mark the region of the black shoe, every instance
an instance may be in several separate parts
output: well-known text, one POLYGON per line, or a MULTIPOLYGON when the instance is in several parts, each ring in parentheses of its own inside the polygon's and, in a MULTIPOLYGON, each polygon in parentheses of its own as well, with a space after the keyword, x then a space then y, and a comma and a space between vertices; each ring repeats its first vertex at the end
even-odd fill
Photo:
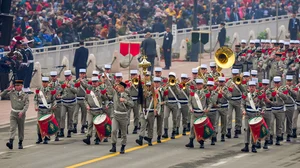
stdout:
POLYGON ((256 145, 257 150, 258 149, 261 149, 261 143, 258 141, 256 145))
POLYGON ((136 126, 135 126, 133 131, 132 134, 137 134, 138 127, 136 126))
POLYGON ((100 143, 100 139, 98 138, 99 137, 95 138, 94 142, 95 140, 95 145, 99 145, 100 143))
POLYGON ((136 143, 141 146, 143 145, 143 137, 141 136, 139 136, 139 139, 136 139, 136 143))
POLYGON ((8 148, 12 150, 13 148, 13 142, 14 140, 13 139, 9 139, 9 142, 6 143, 6 145, 8 148))
POLYGON ((77 132, 77 124, 73 124, 74 126, 73 130, 71 131, 76 134, 77 132))
POLYGON ((236 130, 238 135, 241 135, 241 130, 236 130))
POLYGON ((297 138, 297 129, 293 129, 292 138, 297 138))
POLYGON ((171 139, 175 139, 175 136, 176 132, 174 130, 171 135, 171 139))
POLYGON ((103 142, 108 142, 108 138, 106 138, 108 137, 104 138, 103 142))
POLYGON ((194 144, 193 143, 194 139, 192 138, 190 138, 190 142, 189 143, 185 145, 185 147, 190 148, 194 148, 194 144))
POLYGON ((270 140, 268 142, 269 145, 273 145, 273 135, 270 135, 270 140))
POLYGON ((118 138, 121 138, 121 130, 119 130, 118 134, 118 138))
POLYGON ((225 142, 225 135, 223 133, 221 136, 221 142, 225 142))
POLYGON ((23 149, 22 140, 19 140, 18 147, 18 149, 23 149))
POLYGON ((55 138, 55 141, 59 141, 59 137, 57 135, 55 138))
POLYGON ((257 146, 253 144, 252 147, 252 153, 257 153, 256 147, 257 146))
POLYGON ((144 137, 144 141, 145 139, 148 143, 148 146, 152 146, 152 139, 147 137, 144 137))
POLYGON ((235 130, 234 138, 238 138, 238 130, 235 130))
POLYGON ((177 127, 176 130, 176 135, 179 135, 179 127, 177 127))
POLYGON ((245 143, 245 147, 242 149, 240 150, 243 152, 249 152, 249 144, 247 143, 245 143))
POLYGON ((284 140, 283 135, 285 134, 281 133, 283 134, 279 137, 279 141, 283 141, 284 140))
POLYGON ((67 138, 71 138, 71 134, 72 130, 68 130, 67 138))
POLYGON ((60 129, 59 137, 64 137, 65 136, 64 133, 64 129, 60 129))
POLYGON ((186 136, 186 128, 183 128, 183 132, 182 135, 185 136, 186 136))
POLYGON ((157 143, 161 143, 161 136, 158 136, 157 139, 157 143))
POLYGON ((211 145, 215 145, 215 138, 213 136, 211 139, 211 145))
POLYGON ((227 129, 228 133, 227 131, 226 137, 230 139, 231 137, 231 129, 227 129))
POLYGON ((164 67, 163 70, 169 70, 169 68, 168 67, 164 67))
POLYGON ((39 143, 43 142, 41 135, 42 134, 38 134, 38 138, 36 142, 36 144, 41 144, 39 143))
POLYGON ((110 152, 115 153, 116 151, 116 143, 114 143, 113 142, 112 147, 109 151, 110 152))
POLYGON ((48 139, 49 138, 45 137, 43 143, 44 144, 48 144, 48 139))
POLYGON ((280 141, 281 137, 276 137, 276 141, 275 145, 280 146, 280 141))
POLYGON ((122 145, 121 149, 120 150, 120 154, 124 154, 125 152, 125 145, 122 145))
POLYGON ((186 132, 190 132, 190 123, 188 123, 187 126, 186 132))
POLYGON ((90 136, 86 136, 88 137, 85 139, 83 139, 83 142, 88 145, 92 144, 91 143, 90 140, 90 136))
POLYGON ((81 129, 81 133, 84 134, 85 132, 84 126, 82 126, 81 129))
POLYGON ((291 135, 287 135, 287 137, 286 141, 288 142, 292 141, 290 139, 291 135))
POLYGON ((200 148, 203 149, 204 147, 204 141, 202 140, 200 140, 199 144, 200 142, 200 148))
POLYGON ((166 139, 167 137, 168 139, 168 129, 164 129, 164 134, 161 136, 166 139))
POLYGON ((268 141, 265 141, 263 148, 264 149, 268 149, 268 141))

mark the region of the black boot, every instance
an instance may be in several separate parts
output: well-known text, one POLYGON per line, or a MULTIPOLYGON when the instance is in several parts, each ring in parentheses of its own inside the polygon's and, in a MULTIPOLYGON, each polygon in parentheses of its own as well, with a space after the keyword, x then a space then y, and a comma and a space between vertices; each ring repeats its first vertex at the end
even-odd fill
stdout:
POLYGON ((249 143, 245 143, 245 147, 242 149, 240 150, 243 152, 249 152, 249 143))
POLYGON ((18 147, 18 149, 23 149, 23 145, 22 144, 23 140, 19 140, 18 147))
POLYGON ((263 149, 268 149, 268 141, 266 140, 264 144, 263 149))
POLYGON ((215 145, 215 137, 212 137, 211 140, 211 145, 215 145))
POLYGON ((227 132, 226 137, 230 139, 231 137, 231 129, 227 129, 227 132))
POLYGON ((49 140, 47 136, 44 138, 43 144, 48 144, 48 140, 49 140))
POLYGON ((161 136, 164 138, 168 138, 168 129, 164 129, 164 134, 161 136))
POLYGON ((64 129, 60 129, 59 137, 64 137, 64 129))
POLYGON ((176 135, 179 135, 179 127, 177 127, 176 130, 176 135))
POLYGON ((275 145, 280 146, 280 140, 281 138, 277 136, 276 138, 276 142, 275 145))
POLYGON ((14 140, 13 139, 9 139, 9 142, 6 143, 6 145, 8 148, 12 150, 13 148, 13 142, 14 140))
POLYGON ((36 144, 39 144, 43 141, 41 135, 42 134, 38 134, 38 138, 36 142, 36 144))
POLYGON ((116 152, 116 143, 112 143, 112 148, 108 151, 114 153, 116 152))
POLYGON ((60 133, 56 133, 55 140, 55 141, 59 141, 59 135, 58 134, 60 133))
POLYGON ((138 127, 136 126, 135 126, 133 131, 132 134, 137 134, 138 127))
POLYGON ((238 135, 241 135, 241 128, 240 130, 236 130, 238 135))
POLYGON ((291 135, 288 134, 287 137, 286 141, 288 142, 292 141, 290 140, 291 136, 291 135))
POLYGON ((72 130, 68 130, 67 138, 71 138, 71 136, 72 130))
POLYGON ((136 139, 136 143, 141 146, 143 145, 143 137, 141 136, 139 136, 139 139, 136 139))
POLYGON ((238 130, 235 130, 234 138, 238 138, 238 130))
POLYGON ((283 132, 280 138, 280 141, 283 141, 284 140, 283 136, 284 138, 284 134, 283 132))
POLYGON ((144 141, 145 139, 148 143, 148 146, 152 146, 152 138, 144 137, 144 141))
POLYGON ((216 132, 216 137, 213 138, 215 138, 215 142, 217 142, 217 136, 218 134, 216 132))
POLYGON ((182 135, 185 136, 186 136, 186 128, 183 128, 183 132, 182 135))
POLYGON ((192 148, 194 148, 193 140, 195 139, 191 138, 190 139, 189 143, 185 145, 185 147, 192 148))
POLYGON ((256 146, 254 143, 252 146, 252 151, 253 153, 257 153, 256 146))
POLYGON ((91 144, 90 139, 92 137, 88 136, 87 137, 86 139, 83 139, 83 142, 88 145, 90 145, 91 144))
POLYGON ((297 138, 297 129, 293 129, 292 138, 297 138))
POLYGON ((108 142, 108 138, 106 136, 103 141, 104 142, 108 142))
POLYGON ((83 124, 81 128, 81 133, 84 134, 85 133, 85 129, 84 131, 85 127, 83 124))
POLYGON ((188 123, 187 126, 186 132, 190 132, 190 123, 188 123))
POLYGON ((261 144, 259 140, 256 145, 257 150, 258 149, 261 149, 261 144))
POLYGON ((125 145, 122 145, 120 150, 120 154, 124 154, 125 152, 125 145))
POLYGON ((121 138, 121 130, 119 130, 118 134, 118 138, 121 138))
POLYGON ((200 140, 199 144, 200 142, 200 148, 203 149, 204 147, 204 141, 202 140, 200 140))
POLYGON ((95 145, 99 145, 100 144, 100 140, 97 136, 94 141, 95 141, 95 145))
POLYGON ((172 131, 171 138, 171 139, 175 139, 176 132, 174 131, 172 131))
POLYGON ((157 139, 157 143, 161 143, 161 136, 158 136, 157 139))
POLYGON ((268 142, 269 145, 273 145, 273 135, 270 135, 270 140, 268 142))
POLYGON ((225 142, 225 135, 223 133, 221 136, 221 142, 225 142))
POLYGON ((73 129, 73 133, 77 133, 77 124, 73 124, 74 128, 73 129))

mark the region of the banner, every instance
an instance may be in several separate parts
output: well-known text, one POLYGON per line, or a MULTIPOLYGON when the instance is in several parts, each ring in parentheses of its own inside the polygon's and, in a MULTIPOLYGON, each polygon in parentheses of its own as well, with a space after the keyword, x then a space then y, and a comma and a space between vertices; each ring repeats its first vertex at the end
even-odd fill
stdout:
POLYGON ((120 42, 120 54, 124 56, 128 55, 129 53, 129 42, 120 42))
POLYGON ((140 52, 140 43, 138 42, 133 42, 135 43, 130 43, 130 53, 133 57, 137 56, 140 52))

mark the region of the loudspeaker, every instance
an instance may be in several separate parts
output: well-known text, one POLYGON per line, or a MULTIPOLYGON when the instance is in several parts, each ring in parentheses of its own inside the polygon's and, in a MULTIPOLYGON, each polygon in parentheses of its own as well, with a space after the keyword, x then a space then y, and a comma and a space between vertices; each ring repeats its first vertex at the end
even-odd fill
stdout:
POLYGON ((191 40, 193 44, 195 44, 199 42, 200 38, 200 33, 198 32, 192 32, 192 36, 191 34, 192 38, 192 40, 191 40))
POLYGON ((209 39, 209 33, 207 32, 200 32, 201 36, 200 40, 201 38, 201 43, 204 44, 208 43, 209 39))
POLYGON ((0 0, 0 13, 4 13, 9 14, 10 12, 11 4, 11 0, 0 0))
POLYGON ((13 22, 13 16, 11 15, 4 14, 0 14, 0 45, 8 46, 10 45, 11 37, 13 22))

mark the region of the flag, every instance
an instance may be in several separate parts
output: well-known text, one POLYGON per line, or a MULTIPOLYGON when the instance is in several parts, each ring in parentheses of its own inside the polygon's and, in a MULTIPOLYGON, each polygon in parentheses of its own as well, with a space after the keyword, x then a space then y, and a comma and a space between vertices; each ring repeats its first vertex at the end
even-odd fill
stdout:
POLYGON ((141 79, 141 75, 139 75, 139 79, 138 90, 138 104, 143 105, 143 87, 141 79))

